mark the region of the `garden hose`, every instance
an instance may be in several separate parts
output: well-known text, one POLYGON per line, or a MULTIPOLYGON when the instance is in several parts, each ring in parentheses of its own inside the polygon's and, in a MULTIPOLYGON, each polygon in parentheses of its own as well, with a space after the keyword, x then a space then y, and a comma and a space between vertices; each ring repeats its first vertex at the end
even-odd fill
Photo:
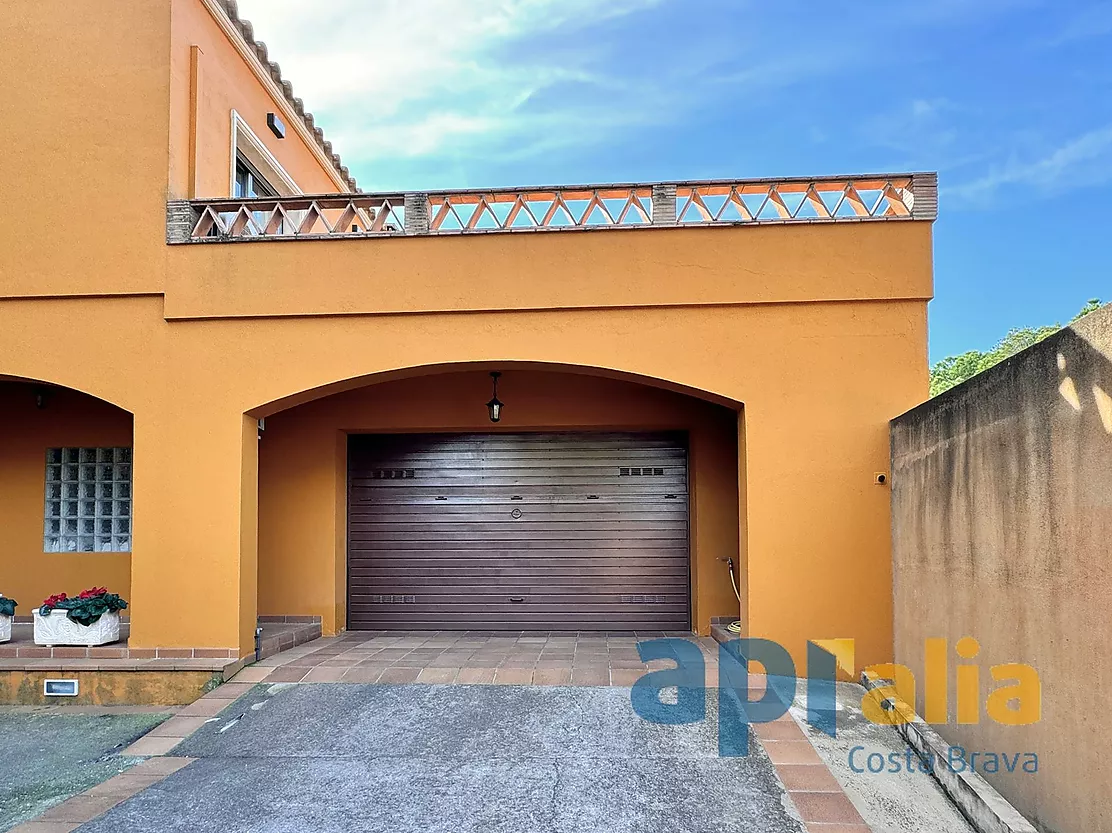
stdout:
MULTIPOLYGON (((732 557, 726 559, 732 586, 735 594, 740 604, 741 598, 735 577, 733 560, 732 557)), ((735 620, 728 625, 727 629, 730 633, 737 634, 741 634, 741 624, 740 620, 735 620)))

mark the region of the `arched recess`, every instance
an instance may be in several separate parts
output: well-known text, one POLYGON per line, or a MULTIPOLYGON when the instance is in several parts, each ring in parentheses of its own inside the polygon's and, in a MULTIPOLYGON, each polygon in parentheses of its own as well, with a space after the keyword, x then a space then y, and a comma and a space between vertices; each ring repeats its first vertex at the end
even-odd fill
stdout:
POLYGON ((250 415, 263 420, 259 452, 259 615, 264 616, 320 616, 326 634, 346 627, 348 440, 354 434, 589 432, 606 430, 632 432, 675 431, 687 436, 689 479, 692 625, 705 634, 713 617, 738 617, 740 608, 729 582, 726 559, 733 559, 737 576, 745 582, 744 441, 742 404, 726 397, 663 380, 605 368, 518 361, 513 362, 462 362, 419 366, 338 381, 286 396, 252 409, 250 415), (491 394, 490 371, 500 371, 499 397, 507 404, 502 422, 491 425, 485 405, 491 394))
POLYGON ((539 361, 507 360, 484 360, 480 361, 453 361, 402 367, 334 380, 287 394, 250 408, 246 413, 250 416, 262 418, 323 397, 370 385, 417 377, 480 370, 484 372, 514 370, 560 371, 566 373, 627 381, 693 397, 725 407, 739 410, 743 407, 740 401, 707 389, 703 389, 664 378, 598 365, 586 365, 539 361))
POLYGON ((126 598, 130 597, 132 535, 131 520, 133 413, 85 391, 44 380, 0 374, 0 529, 4 529, 4 543, 0 551, 0 591, 19 602, 18 615, 25 618, 47 596, 61 592, 73 595, 92 585, 104 586, 126 598))

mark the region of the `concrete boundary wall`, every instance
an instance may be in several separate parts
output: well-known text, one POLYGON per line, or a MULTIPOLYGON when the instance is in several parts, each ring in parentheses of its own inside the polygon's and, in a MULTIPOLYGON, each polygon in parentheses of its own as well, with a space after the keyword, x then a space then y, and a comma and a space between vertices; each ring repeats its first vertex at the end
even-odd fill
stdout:
POLYGON ((1108 732, 1102 708, 1112 681, 1112 558, 1112 304, 1012 358, 893 420, 891 433, 895 651, 897 662, 908 665, 917 679, 916 711, 934 722, 943 739, 971 751, 1038 754, 1038 772, 984 771, 985 778, 1044 832, 1112 830, 1112 767, 1104 747, 1108 732), (993 690, 1010 683, 993 679, 991 667, 1007 663, 1028 663, 1039 672, 1042 695, 1040 721, 1024 726, 1004 726, 988 717, 985 703, 993 690), (924 690, 943 680, 937 670, 927 675, 925 639, 945 639, 946 722, 933 717, 924 710, 924 690), (979 668, 978 720, 958 723, 955 679, 957 665, 979 668), (975 656, 960 659, 954 648, 961 637, 973 637, 980 647, 975 656))

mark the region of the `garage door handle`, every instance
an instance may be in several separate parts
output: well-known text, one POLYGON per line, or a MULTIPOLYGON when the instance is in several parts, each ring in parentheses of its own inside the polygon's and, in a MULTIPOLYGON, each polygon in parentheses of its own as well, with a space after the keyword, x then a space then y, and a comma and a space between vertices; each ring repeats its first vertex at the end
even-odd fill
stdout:
POLYGON ((510 597, 510 601, 513 603, 520 603, 524 602, 524 597, 516 596, 514 597, 510 597))

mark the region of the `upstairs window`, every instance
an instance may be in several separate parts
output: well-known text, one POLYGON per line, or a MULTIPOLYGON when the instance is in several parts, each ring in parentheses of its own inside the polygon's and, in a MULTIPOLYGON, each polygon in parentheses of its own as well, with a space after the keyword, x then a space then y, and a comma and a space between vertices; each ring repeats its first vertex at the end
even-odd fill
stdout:
POLYGON ((90 448, 65 447, 47 449, 44 552, 131 552, 132 449, 126 447, 90 448))
POLYGON ((259 197, 274 197, 278 196, 277 192, 242 154, 237 153, 235 176, 235 197, 243 199, 259 197))

